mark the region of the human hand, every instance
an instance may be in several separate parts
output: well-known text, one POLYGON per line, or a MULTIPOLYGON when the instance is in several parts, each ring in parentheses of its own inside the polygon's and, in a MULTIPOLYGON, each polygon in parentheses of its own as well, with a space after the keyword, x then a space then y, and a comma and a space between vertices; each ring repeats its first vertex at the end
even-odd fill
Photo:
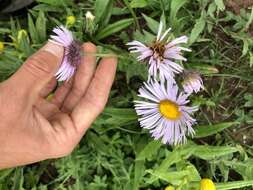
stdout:
POLYGON ((0 127, 0 168, 5 168, 28 164, 47 159, 61 157, 69 154, 78 143, 89 127, 103 109, 107 101, 110 89, 113 82, 116 70, 117 59, 114 57, 103 58, 96 68, 96 57, 92 54, 96 53, 96 46, 90 43, 84 43, 82 47, 84 55, 75 75, 70 81, 66 81, 56 90, 54 95, 49 102, 46 98, 55 87, 57 82, 54 76, 61 62, 63 55, 63 47, 50 42, 48 43, 28 59, 14 75, 7 80, 0 84, 0 116, 1 120, 0 127))

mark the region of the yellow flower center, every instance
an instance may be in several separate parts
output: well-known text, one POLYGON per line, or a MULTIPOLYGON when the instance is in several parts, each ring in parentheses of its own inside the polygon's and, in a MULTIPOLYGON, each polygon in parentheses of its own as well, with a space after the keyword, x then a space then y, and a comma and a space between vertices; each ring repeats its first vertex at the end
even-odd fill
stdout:
POLYGON ((202 179, 200 182, 200 190, 216 190, 215 184, 214 184, 212 180, 208 179, 202 179))
POLYGON ((154 53, 154 57, 159 58, 161 61, 165 58, 163 58, 165 50, 166 50, 165 45, 163 42, 155 42, 151 45, 151 49, 152 49, 154 53))
POLYGON ((162 100, 159 104, 159 110, 162 115, 166 118, 170 120, 176 120, 181 116, 181 112, 179 110, 179 106, 175 103, 169 100, 162 100))

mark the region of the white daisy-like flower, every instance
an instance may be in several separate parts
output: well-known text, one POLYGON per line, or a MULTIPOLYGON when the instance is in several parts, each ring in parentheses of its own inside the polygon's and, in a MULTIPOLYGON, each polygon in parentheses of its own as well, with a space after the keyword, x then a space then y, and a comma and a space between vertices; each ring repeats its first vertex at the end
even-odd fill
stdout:
POLYGON ((55 75, 58 81, 62 81, 69 80, 74 74, 78 65, 81 63, 81 46, 79 42, 74 39, 72 34, 69 30, 62 26, 53 29, 53 32, 57 35, 51 35, 50 38, 51 38, 49 41, 56 43, 63 46, 64 48, 64 55, 63 60, 59 69, 55 75))
POLYGON ((139 118, 140 126, 151 131, 150 132, 155 139, 160 139, 161 137, 163 143, 172 145, 181 144, 186 142, 186 136, 193 136, 195 132, 191 126, 196 123, 195 119, 191 117, 192 113, 198 110, 198 107, 190 107, 186 105, 190 101, 187 99, 189 95, 178 91, 178 86, 172 83, 167 81, 167 84, 153 80, 148 83, 144 83, 144 86, 139 89, 139 97, 146 99, 142 101, 135 101, 135 107, 137 114, 141 117, 139 118))
POLYGON ((187 36, 182 36, 173 40, 169 42, 167 36, 171 28, 167 29, 162 35, 163 25, 161 21, 160 23, 156 39, 152 44, 147 45, 143 43, 136 40, 128 43, 127 44, 131 53, 138 53, 139 55, 136 60, 140 61, 147 60, 149 67, 149 80, 152 75, 155 79, 159 75, 161 81, 168 79, 170 80, 174 78, 174 74, 182 73, 183 67, 175 62, 175 60, 179 60, 186 61, 186 59, 181 55, 182 51, 190 51, 192 50, 182 47, 180 47, 179 44, 188 42, 187 36))
POLYGON ((202 89, 204 89, 204 87, 203 82, 199 73, 195 71, 184 71, 184 79, 182 83, 184 91, 189 94, 193 93, 193 92, 197 93, 198 92, 202 89))

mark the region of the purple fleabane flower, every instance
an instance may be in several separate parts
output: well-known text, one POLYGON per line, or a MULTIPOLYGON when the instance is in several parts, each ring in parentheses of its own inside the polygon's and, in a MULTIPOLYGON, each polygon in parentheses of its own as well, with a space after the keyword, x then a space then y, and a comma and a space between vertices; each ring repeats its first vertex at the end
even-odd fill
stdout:
POLYGON ((129 49, 131 53, 138 53, 139 55, 136 60, 140 61, 147 60, 149 65, 149 80, 152 75, 155 79, 159 75, 161 81, 168 79, 170 80, 174 78, 174 74, 180 73, 183 71, 183 67, 175 62, 175 60, 179 60, 186 61, 186 59, 182 55, 182 50, 186 51, 190 51, 192 50, 182 47, 177 44, 186 43, 188 40, 187 36, 182 36, 173 40, 169 42, 167 36, 171 28, 167 29, 162 35, 163 25, 161 21, 160 23, 157 36, 155 41, 151 44, 147 45, 135 40, 126 44, 130 46, 129 49))
POLYGON ((81 47, 79 42, 74 39, 72 34, 69 30, 62 26, 52 29, 55 34, 50 36, 50 41, 51 41, 58 44, 63 46, 64 48, 64 55, 63 60, 59 69, 55 75, 58 81, 62 81, 69 80, 74 74, 78 65, 81 63, 81 47))
POLYGON ((139 89, 139 97, 146 99, 146 101, 135 101, 135 108, 137 113, 141 118, 139 119, 141 127, 151 130, 149 131, 156 140, 161 138, 163 143, 172 145, 181 144, 186 142, 186 135, 190 135, 193 136, 194 132, 192 125, 196 123, 196 120, 191 117, 191 114, 196 111, 197 111, 198 107, 189 107, 185 105, 190 101, 187 99, 189 95, 182 93, 178 93, 178 86, 172 83, 167 81, 167 84, 158 82, 153 80, 148 83, 144 83, 144 86, 139 89))
POLYGON ((194 92, 196 93, 198 92, 202 89, 204 89, 203 81, 202 80, 199 73, 195 71, 184 71, 184 81, 182 82, 183 88, 186 93, 190 94, 194 92))

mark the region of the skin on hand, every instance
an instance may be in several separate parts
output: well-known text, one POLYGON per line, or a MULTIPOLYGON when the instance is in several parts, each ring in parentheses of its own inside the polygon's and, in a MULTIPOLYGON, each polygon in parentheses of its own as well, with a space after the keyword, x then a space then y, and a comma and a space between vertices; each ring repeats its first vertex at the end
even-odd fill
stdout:
POLYGON ((97 66, 96 63, 96 57, 92 54, 96 53, 96 46, 91 43, 85 43, 81 46, 85 54, 82 58, 82 62, 79 66, 74 77, 69 81, 65 81, 61 86, 57 88, 52 99, 48 100, 46 98, 55 87, 57 83, 54 75, 62 62, 64 48, 53 43, 49 42, 29 58, 15 74, 7 80, 0 84, 0 116, 1 120, 0 127, 0 169, 28 164, 48 159, 61 157, 70 154, 95 119, 102 111, 107 101, 116 71, 117 63, 117 59, 114 57, 103 58, 97 66))

